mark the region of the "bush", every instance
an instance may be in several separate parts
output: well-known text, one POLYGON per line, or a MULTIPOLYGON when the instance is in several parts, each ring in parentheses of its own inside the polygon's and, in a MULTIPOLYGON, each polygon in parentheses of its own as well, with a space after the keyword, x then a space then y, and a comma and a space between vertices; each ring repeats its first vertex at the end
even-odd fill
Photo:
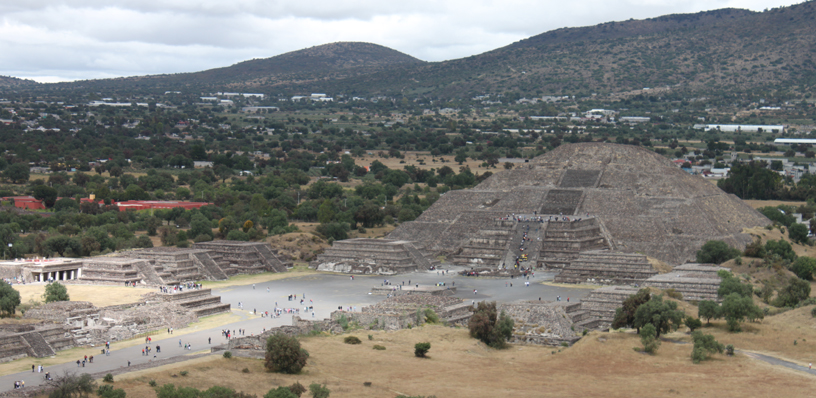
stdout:
POLYGON ((799 278, 810 281, 813 280, 813 274, 816 269, 816 259, 811 258, 802 256, 796 259, 792 265, 791 269, 799 278))
POLYGON ((344 338, 344 343, 349 344, 361 344, 361 340, 358 337, 354 336, 348 336, 344 338))
POLYGON ((190 373, 188 371, 184 370, 182 371, 181 371, 178 373, 182 376, 186 376, 190 373))
MULTIPOLYGON (((386 347, 385 347, 381 345, 374 345, 373 348, 375 350, 386 350, 386 347)), ((816 308, 814 309, 815 311, 816 309, 816 308)))
POLYGON ((762 244, 761 239, 757 238, 747 245, 744 252, 744 256, 748 257, 759 258, 764 258, 766 254, 765 248, 762 244))
POLYGON ((281 386, 277 388, 269 390, 266 394, 264 394, 263 398, 297 398, 299 397, 287 387, 281 386))
POLYGON ((816 317, 816 307, 814 307, 811 311, 811 315, 814 317, 816 317))
POLYGON ((692 359, 695 364, 708 359, 710 353, 722 353, 724 349, 723 345, 716 341, 712 335, 704 335, 701 331, 696 331, 691 334, 694 344, 692 352, 692 359))
POLYGON ((702 326, 702 321, 699 319, 688 316, 685 320, 686 325, 690 330, 692 332, 702 326))
POLYGON ((369 341, 373 340, 373 335, 369 334, 368 336, 368 340, 371 340, 369 341))
POLYGON ((287 336, 281 334, 277 334, 267 338, 267 343, 265 361, 265 367, 271 371, 292 374, 299 373, 306 364, 309 356, 308 352, 301 348, 300 344, 296 338, 287 336))
POLYGON ((794 261, 797 257, 790 244, 786 240, 780 239, 776 241, 771 240, 766 243, 765 247, 767 255, 771 255, 775 254, 779 256, 779 257, 788 261, 794 261))
POLYGON ((701 250, 697 252, 696 259, 698 263, 709 263, 720 264, 738 256, 742 253, 740 250, 729 247, 725 242, 717 240, 712 240, 707 242, 702 246, 701 250))
POLYGON ((313 398, 328 398, 330 394, 330 390, 326 386, 325 384, 321 385, 316 383, 313 383, 309 385, 309 390, 313 398))
POLYGON ((489 346, 495 348, 506 348, 506 341, 510 339, 514 325, 513 319, 508 316, 503 312, 498 316, 495 302, 488 303, 480 301, 474 314, 470 319, 468 325, 471 337, 477 338, 489 346))
POLYGON ((734 346, 730 344, 727 344, 725 348, 726 355, 731 356, 735 355, 734 354, 734 346))
POLYGON ((126 392, 122 389, 115 389, 110 385, 101 385, 97 391, 97 395, 102 398, 126 398, 126 392))
POLYGON ((665 294, 669 297, 678 300, 682 300, 683 298, 682 293, 673 288, 670 288, 665 290, 665 294))
POLYGON ((644 346, 643 351, 648 352, 646 353, 654 354, 660 345, 660 340, 656 338, 657 329, 651 324, 647 324, 640 329, 641 342, 644 346))
POLYGON ((232 353, 230 351, 226 351, 223 353, 223 357, 227 359, 233 358, 232 357, 232 353))
POLYGON ((242 373, 250 373, 250 370, 247 368, 243 368, 242 371, 242 373))
POLYGON ((46 285, 45 290, 43 296, 45 303, 49 303, 59 301, 68 301, 70 300, 68 292, 66 286, 58 282, 54 282, 46 285))
POLYGON ((104 376, 103 381, 109 383, 110 383, 114 382, 114 378, 112 374, 110 373, 108 373, 104 376))
POLYGON ((436 324, 440 323, 440 320, 438 316, 433 309, 429 308, 428 308, 424 310, 425 319, 426 323, 432 324, 436 324))
POLYGON ((295 383, 289 386, 290 391, 298 397, 299 397, 304 393, 307 391, 306 387, 301 384, 302 383, 296 382, 295 383))
POLYGON ((156 381, 151 379, 148 383, 151 387, 155 387, 157 384, 157 382, 156 381))
POLYGON ((773 301, 773 305, 779 307, 794 307, 801 302, 805 300, 809 297, 811 290, 810 284, 806 281, 795 277, 791 277, 788 284, 778 291, 778 297, 773 301))
POLYGON ((806 244, 808 241, 808 229, 804 224, 795 223, 788 228, 789 238, 793 241, 802 244, 806 244))
POLYGON ((416 343, 415 346, 415 356, 418 357, 424 358, 431 347, 431 344, 428 342, 422 342, 420 343, 416 343))

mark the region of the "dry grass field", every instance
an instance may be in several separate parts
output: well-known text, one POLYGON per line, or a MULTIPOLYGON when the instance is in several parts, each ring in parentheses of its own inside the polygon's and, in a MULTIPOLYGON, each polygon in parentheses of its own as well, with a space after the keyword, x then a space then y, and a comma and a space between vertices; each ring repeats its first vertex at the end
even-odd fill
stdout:
POLYGON ((752 207, 752 208, 757 209, 768 206, 775 207, 781 205, 798 206, 805 205, 807 202, 790 201, 766 200, 745 200, 743 201, 752 207))
POLYGON ((391 332, 351 332, 364 342, 359 345, 344 345, 341 336, 303 338, 302 345, 311 353, 309 363, 300 375, 284 375, 265 372, 261 360, 234 358, 229 360, 215 356, 119 376, 113 386, 125 389, 131 398, 154 398, 155 394, 147 382, 154 379, 159 385, 170 383, 181 386, 205 389, 215 384, 261 396, 274 387, 299 382, 306 385, 315 382, 328 384, 332 397, 393 397, 399 394, 445 397, 645 397, 710 396, 721 397, 808 396, 816 385, 811 375, 773 366, 739 355, 732 357, 717 355, 710 361, 695 366, 690 359, 691 345, 664 342, 654 357, 633 351, 641 344, 633 333, 591 333, 570 349, 533 346, 516 346, 500 351, 490 349, 468 336, 467 330, 433 326, 421 328, 391 332), (431 341, 430 359, 414 358, 412 345, 422 341, 431 341), (386 346, 386 351, 372 350, 374 344, 386 346), (190 372, 186 377, 178 375, 183 370, 190 372), (367 334, 373 334, 373 340, 366 339, 367 334), (372 382, 369 388, 363 382, 372 382))
MULTIPOLYGON (((124 304, 140 301, 141 296, 149 292, 155 291, 153 289, 137 288, 131 288, 119 286, 80 285, 66 284, 71 301, 87 301, 99 307, 124 304)), ((38 284, 34 285, 30 284, 24 285, 16 284, 12 287, 20 292, 21 299, 21 303, 27 303, 32 300, 42 302, 46 284, 38 284)))
MULTIPOLYGON (((370 166, 375 159, 391 169, 401 170, 406 166, 414 166, 420 169, 429 169, 433 168, 437 169, 448 166, 458 173, 459 167, 468 166, 475 173, 481 174, 488 169, 480 167, 483 161, 469 158, 461 165, 454 161, 455 155, 447 155, 435 157, 428 152, 418 152, 412 151, 404 152, 404 159, 390 157, 384 158, 377 156, 377 151, 373 151, 374 155, 366 155, 358 158, 354 158, 356 165, 365 167, 370 166), (422 159, 424 164, 419 164, 422 159), (436 158, 436 162, 432 161, 436 158)), ((494 173, 503 169, 502 165, 496 167, 489 170, 494 173)))

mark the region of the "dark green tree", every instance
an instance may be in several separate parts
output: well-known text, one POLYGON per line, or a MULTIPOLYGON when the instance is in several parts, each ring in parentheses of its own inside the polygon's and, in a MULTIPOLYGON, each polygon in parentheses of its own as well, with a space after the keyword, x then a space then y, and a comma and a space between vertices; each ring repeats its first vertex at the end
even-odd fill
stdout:
POLYGON ((708 300, 703 300, 698 303, 698 316, 703 319, 706 319, 707 324, 710 324, 710 319, 716 319, 720 317, 719 311, 720 307, 716 302, 708 300))
POLYGON ((741 254, 740 250, 729 247, 725 242, 716 240, 706 242, 702 247, 701 250, 697 252, 696 259, 698 263, 707 263, 720 264, 738 256, 741 254))
POLYGON ((786 241, 782 239, 777 240, 779 241, 770 240, 766 242, 765 247, 767 255, 772 255, 776 254, 781 258, 788 261, 794 261, 797 256, 793 250, 792 246, 786 241))
POLYGON ((514 325, 514 320, 503 312, 497 316, 496 302, 479 302, 476 309, 468 324, 471 337, 477 338, 489 346, 495 348, 505 348, 507 341, 511 338, 514 325))
POLYGON ((761 309, 754 304, 751 296, 742 296, 738 293, 729 293, 724 299, 722 303, 720 313, 726 320, 730 331, 737 332, 741 330, 740 325, 746 318, 750 320, 762 319, 764 315, 761 309))
POLYGON ((52 398, 63 398, 86 397, 96 390, 96 384, 93 378, 89 374, 85 373, 79 376, 72 373, 66 373, 62 376, 57 376, 52 378, 47 384, 51 390, 47 397, 52 398))
POLYGON ((13 315, 16 311, 16 307, 21 303, 19 292, 11 286, 11 285, 4 281, 0 280, 0 310, 6 315, 13 315))
POLYGON ((51 208, 55 205, 58 195, 57 190, 48 186, 44 185, 38 185, 34 187, 32 196, 37 199, 42 201, 46 208, 51 208))
POLYGON ((796 223, 788 227, 788 231, 790 239, 795 242, 802 244, 806 244, 808 241, 808 227, 802 224, 796 223))
POLYGON ((308 352, 301 348, 299 341, 295 338, 280 334, 271 335, 267 340, 265 362, 265 367, 271 371, 276 372, 293 374, 299 373, 306 364, 309 356, 308 352))
POLYGON ((724 345, 715 340, 713 336, 704 334, 700 331, 691 332, 694 345, 692 351, 692 359, 695 364, 708 359, 710 354, 717 353, 722 353, 724 350, 724 345))
POLYGON ((266 394, 263 395, 263 398, 298 398, 298 396, 288 387, 281 386, 277 388, 269 390, 266 394))
POLYGON ((418 357, 425 357, 428 351, 430 350, 431 346, 430 342, 421 342, 415 344, 415 356, 418 357))
POLYGON ((669 332, 678 328, 681 323, 685 315, 682 311, 677 309, 677 303, 673 301, 664 301, 661 295, 656 296, 652 296, 649 301, 639 306, 635 313, 635 317, 633 326, 639 329, 648 324, 654 325, 657 331, 657 336, 659 339, 660 334, 669 332))
POLYGON ((813 274, 816 269, 816 259, 809 257, 801 256, 796 259, 792 265, 791 270, 800 278, 808 281, 813 280, 813 274))
POLYGON ((644 351, 651 354, 655 353, 657 349, 660 345, 660 341, 656 335, 656 328, 650 323, 643 326, 643 327, 640 331, 641 342, 644 347, 644 351))
POLYGON ((802 279, 795 277, 791 277, 788 282, 788 284, 778 291, 777 298, 773 301, 773 305, 779 307, 794 307, 801 302, 805 300, 809 297, 811 290, 810 283, 802 279))
POLYGON ((45 303, 60 301, 70 301, 69 295, 66 286, 58 282, 54 282, 47 285, 44 292, 43 296, 45 303))
POLYGON ((21 184, 27 182, 29 178, 29 168, 27 164, 21 163, 14 163, 6 168, 6 169, 3 173, 4 177, 11 182, 17 184, 21 184))
POLYGON ((648 289, 644 288, 639 290, 636 294, 630 296, 623 301, 623 306, 616 309, 615 317, 612 323, 611 328, 618 329, 625 327, 634 327, 635 312, 639 306, 647 302, 651 299, 651 296, 648 289))

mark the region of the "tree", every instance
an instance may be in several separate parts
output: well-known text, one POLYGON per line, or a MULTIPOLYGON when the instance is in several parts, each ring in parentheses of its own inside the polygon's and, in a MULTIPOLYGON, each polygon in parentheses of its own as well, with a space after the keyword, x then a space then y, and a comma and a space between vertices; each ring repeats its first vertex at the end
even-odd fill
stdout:
POLYGON ((2 175, 12 183, 21 184, 27 182, 30 176, 29 172, 29 168, 27 164, 21 163, 14 163, 6 168, 6 169, 2 175))
POLYGON ((780 239, 777 241, 770 240, 765 244, 766 254, 771 255, 776 254, 781 258, 788 261, 794 261, 797 257, 791 245, 786 240, 780 239))
POLYGON ((639 329, 647 324, 651 324, 655 326, 657 332, 656 337, 659 337, 661 333, 665 333, 678 328, 684 317, 684 313, 677 309, 677 303, 673 301, 663 301, 662 296, 652 296, 649 301, 639 306, 636 311, 633 326, 639 329))
POLYGON ((79 205, 76 200, 69 198, 63 198, 55 201, 54 210, 58 212, 61 211, 79 211, 79 205))
POLYGON ((430 342, 421 342, 415 344, 415 356, 418 357, 424 358, 429 350, 430 350, 431 346, 430 342))
POLYGON ((44 185, 36 185, 33 190, 33 194, 34 198, 42 201, 46 208, 51 208, 55 205, 58 194, 57 190, 48 186, 44 185))
POLYGON ((177 390, 173 384, 166 384, 156 389, 156 394, 157 398, 197 398, 201 396, 201 392, 195 388, 191 387, 179 387, 177 390))
POLYGON ((196 238, 202 235, 209 236, 212 240, 213 235, 211 222, 202 214, 198 213, 198 214, 193 215, 190 225, 189 236, 196 238))
POLYGON ((330 390, 326 386, 325 384, 321 385, 317 383, 313 383, 309 385, 309 390, 313 398, 328 398, 330 394, 330 390))
POLYGON ((309 355, 307 351, 301 348, 300 344, 296 338, 280 334, 276 334, 269 337, 267 341, 265 360, 265 367, 271 371, 276 372, 294 374, 300 372, 302 368, 306 365, 309 355))
POLYGON ((99 397, 104 398, 126 398, 126 392, 122 389, 115 389, 110 385, 103 385, 98 388, 96 392, 99 397))
POLYGON ((791 270, 800 278, 808 281, 813 280, 813 274, 816 269, 816 259, 809 257, 802 256, 797 258, 792 265, 791 270))
POLYGON ((634 323, 635 312, 639 306, 649 301, 651 297, 649 290, 644 288, 639 290, 636 294, 630 296, 623 301, 623 306, 616 309, 615 317, 612 323, 611 328, 618 329, 625 327, 633 327, 634 323))
POLYGON ((222 179, 222 183, 224 183, 226 179, 233 175, 234 173, 233 169, 225 165, 221 164, 217 165, 219 166, 216 166, 214 171, 217 176, 222 179))
POLYGON ((644 351, 651 354, 654 354, 660 345, 660 340, 656 338, 656 328, 651 324, 647 324, 640 330, 641 342, 644 347, 644 351))
POLYGON ((690 330, 692 332, 702 326, 702 322, 697 318, 695 318, 691 316, 687 316, 684 322, 685 324, 690 330))
POLYGON ((514 321, 502 311, 498 317, 495 302, 488 303, 484 302, 479 302, 476 310, 470 319, 468 325, 471 337, 477 338, 489 346, 495 348, 505 348, 507 340, 511 338, 514 325, 514 321))
POLYGON ((46 383, 52 391, 48 395, 49 398, 63 398, 86 397, 96 390, 96 384, 93 378, 89 374, 85 373, 79 376, 67 372, 62 376, 56 376, 46 383))
POLYGON ((58 282, 54 282, 47 285, 44 292, 43 296, 45 303, 60 301, 70 301, 69 295, 66 286, 58 282))
POLYGON ((322 235, 327 239, 331 238, 335 240, 339 240, 348 239, 348 231, 351 229, 347 223, 337 222, 329 222, 331 223, 320 224, 316 227, 316 231, 322 235))
POLYGON ((802 224, 796 223, 788 227, 788 231, 790 239, 795 242, 802 244, 806 244, 808 241, 808 227, 802 224))
POLYGON ((6 315, 13 315, 16 311, 16 307, 21 303, 19 292, 12 287, 11 285, 4 281, 0 280, 0 310, 6 315))
POLYGON ((741 296, 750 298, 753 293, 753 286, 749 283, 741 283, 738 278, 734 277, 730 272, 725 271, 721 271, 717 274, 722 278, 718 292, 718 297, 724 297, 732 293, 736 293, 741 296))
POLYGON ((805 300, 809 297, 811 290, 810 283, 802 279, 795 277, 791 277, 787 285, 778 291, 778 297, 773 301, 773 305, 780 307, 794 307, 801 302, 805 300))
POLYGON ((145 220, 146 229, 149 236, 157 236, 157 229, 162 225, 162 221, 158 218, 154 216, 151 216, 145 220))
POLYGON ((737 332, 741 330, 740 324, 747 318, 750 320, 761 319, 764 317, 762 310, 754 304, 751 296, 742 296, 737 293, 729 293, 724 299, 722 303, 720 313, 726 319, 730 332, 737 332))
POLYGON ((319 208, 317 216, 320 223, 329 223, 333 221, 335 217, 335 212, 334 205, 330 199, 325 199, 319 208))
POLYGON ((741 254, 740 250, 729 247, 725 242, 716 240, 706 242, 702 247, 701 250, 697 252, 696 259, 698 263, 707 263, 720 264, 738 256, 741 254))
POLYGON ((707 324, 710 324, 710 319, 716 319, 720 317, 719 312, 719 306, 716 302, 708 300, 703 300, 698 303, 698 317, 706 319, 707 324))
POLYGON ((724 349, 724 345, 715 340, 713 336, 704 334, 699 331, 692 332, 692 337, 694 344, 692 352, 692 357, 693 363, 697 364, 698 363, 709 358, 709 354, 718 353, 722 353, 724 349))

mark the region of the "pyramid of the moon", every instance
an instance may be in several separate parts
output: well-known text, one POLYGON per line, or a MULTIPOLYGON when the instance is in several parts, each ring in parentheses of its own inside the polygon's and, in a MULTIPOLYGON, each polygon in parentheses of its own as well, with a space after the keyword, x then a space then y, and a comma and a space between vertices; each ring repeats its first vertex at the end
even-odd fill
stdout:
POLYGON ((577 257, 578 252, 603 249, 644 254, 674 265, 694 260, 696 252, 707 240, 722 240, 734 247, 742 248, 752 240, 742 229, 771 224, 769 220, 735 196, 727 194, 710 182, 681 170, 664 157, 641 147, 601 143, 582 143, 561 146, 514 169, 496 173, 474 188, 447 192, 415 221, 402 223, 387 239, 413 241, 430 251, 447 255, 450 262, 495 266, 515 259, 521 239, 527 234, 526 253, 529 261, 541 265, 555 267, 577 257), (545 222, 518 222, 518 217, 528 218, 542 216, 545 222))

